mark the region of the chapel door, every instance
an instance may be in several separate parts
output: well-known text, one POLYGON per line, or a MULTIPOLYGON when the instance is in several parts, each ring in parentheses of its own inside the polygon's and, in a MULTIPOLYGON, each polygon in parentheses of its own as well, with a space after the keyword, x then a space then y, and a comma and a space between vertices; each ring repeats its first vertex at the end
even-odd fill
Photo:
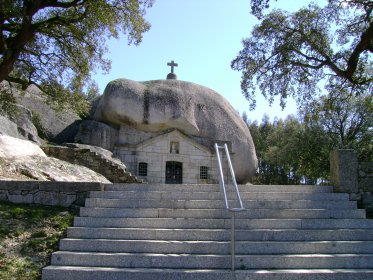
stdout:
POLYGON ((165 183, 168 184, 182 184, 182 164, 181 162, 171 161, 167 161, 166 164, 166 178, 165 183))

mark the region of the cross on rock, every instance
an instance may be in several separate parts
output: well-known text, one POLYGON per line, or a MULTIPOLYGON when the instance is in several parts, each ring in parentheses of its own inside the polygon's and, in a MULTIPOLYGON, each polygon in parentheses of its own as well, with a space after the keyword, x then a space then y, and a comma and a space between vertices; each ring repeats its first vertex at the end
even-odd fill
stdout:
POLYGON ((174 73, 174 67, 177 67, 179 65, 172 60, 170 63, 167 63, 168 66, 171 66, 171 73, 174 73))

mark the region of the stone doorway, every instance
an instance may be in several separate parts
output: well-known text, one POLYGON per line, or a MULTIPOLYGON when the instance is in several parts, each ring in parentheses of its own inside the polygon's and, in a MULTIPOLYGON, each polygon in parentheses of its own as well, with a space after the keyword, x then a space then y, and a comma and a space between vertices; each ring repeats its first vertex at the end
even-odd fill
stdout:
POLYGON ((168 184, 182 184, 182 164, 181 162, 171 161, 167 161, 166 164, 166 178, 165 183, 168 184))

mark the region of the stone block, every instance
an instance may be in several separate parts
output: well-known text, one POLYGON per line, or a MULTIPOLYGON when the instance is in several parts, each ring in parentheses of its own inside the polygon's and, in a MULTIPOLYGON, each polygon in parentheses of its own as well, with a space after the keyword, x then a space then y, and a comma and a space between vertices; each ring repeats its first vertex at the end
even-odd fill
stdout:
POLYGON ((68 193, 80 192, 91 191, 100 191, 104 189, 104 184, 100 183, 90 182, 40 182, 40 186, 39 189, 43 191, 63 192, 68 193))
POLYGON ((39 182, 35 181, 0 181, 0 189, 5 190, 20 190, 18 191, 25 190, 29 190, 38 189, 38 186, 39 182))
POLYGON ((7 201, 8 200, 8 196, 6 191, 0 191, 0 201, 7 201))
POLYGON ((19 194, 8 194, 8 201, 15 203, 34 203, 34 195, 32 194, 23 195, 19 194))
POLYGON ((359 181, 359 190, 365 192, 373 192, 373 178, 372 178, 366 177, 368 178, 360 178, 359 181))
POLYGON ((362 203, 365 205, 373 205, 373 194, 369 192, 365 193, 364 193, 360 196, 362 196, 362 203))
POLYGON ((76 195, 74 194, 68 194, 60 192, 48 192, 42 191, 35 194, 34 199, 34 203, 46 205, 57 205, 65 207, 68 207, 72 205, 75 200, 76 202, 76 195))
POLYGON ((75 205, 84 206, 85 202, 85 199, 88 198, 89 194, 89 192, 78 192, 76 195, 76 200, 74 202, 75 205))
POLYGON ((22 191, 20 190, 10 190, 9 189, 8 194, 13 195, 22 195, 22 191))
POLYGON ((352 201, 359 201, 363 198, 362 197, 361 193, 353 193, 349 194, 349 199, 352 201))
POLYGON ((352 150, 336 150, 330 153, 330 169, 331 181, 334 187, 335 192, 356 193, 358 192, 358 163, 356 153, 352 150))

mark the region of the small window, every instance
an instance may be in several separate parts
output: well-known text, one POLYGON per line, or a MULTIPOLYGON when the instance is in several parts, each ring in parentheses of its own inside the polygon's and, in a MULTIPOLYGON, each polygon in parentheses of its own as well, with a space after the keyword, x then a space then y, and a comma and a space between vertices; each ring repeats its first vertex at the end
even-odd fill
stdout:
POLYGON ((147 168, 148 164, 144 162, 140 162, 138 165, 138 176, 147 176, 147 168))
POLYGON ((200 166, 200 179, 208 179, 208 167, 206 166, 200 166))
POLYGON ((173 154, 179 154, 179 142, 173 141, 171 142, 170 143, 170 153, 173 154))

